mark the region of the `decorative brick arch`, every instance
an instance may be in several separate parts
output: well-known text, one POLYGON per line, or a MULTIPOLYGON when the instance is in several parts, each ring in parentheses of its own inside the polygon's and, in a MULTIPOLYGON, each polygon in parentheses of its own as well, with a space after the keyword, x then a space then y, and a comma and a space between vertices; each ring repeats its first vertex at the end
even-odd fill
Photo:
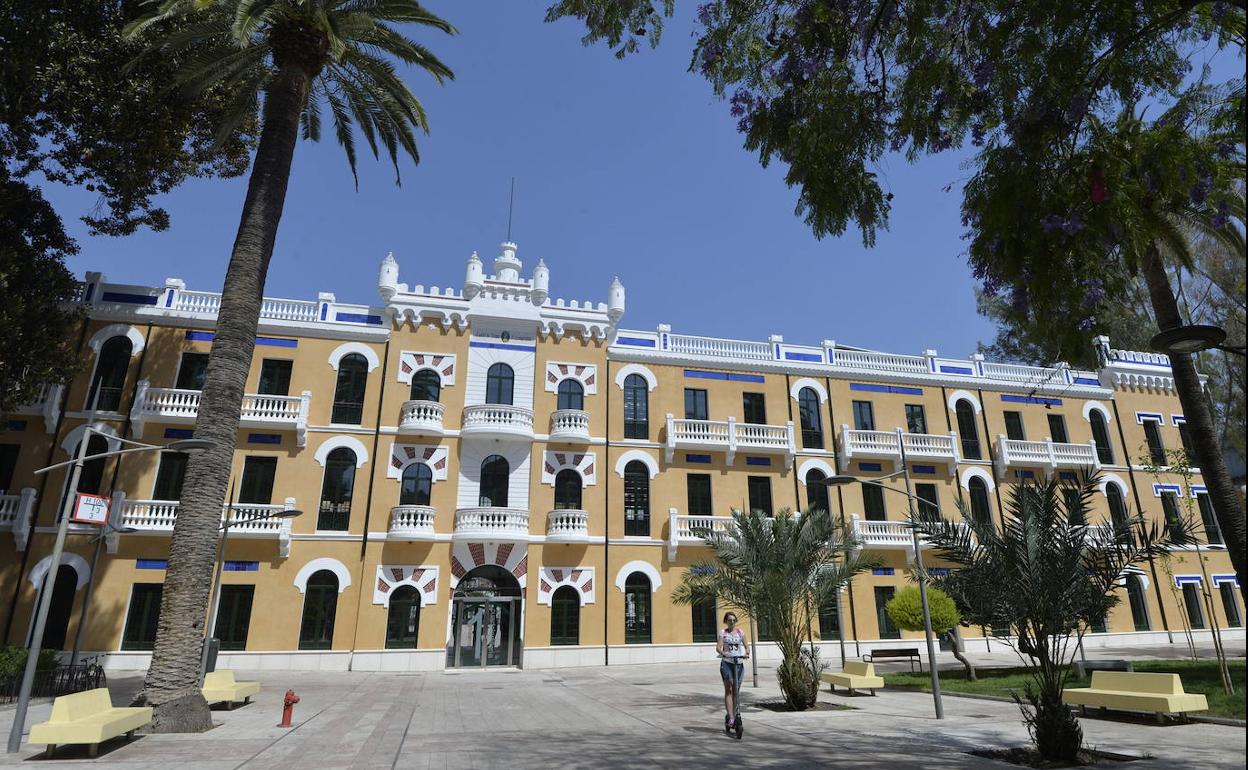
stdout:
POLYGON ((570 379, 574 380, 581 384, 585 395, 593 395, 597 393, 597 365, 565 362, 546 362, 544 387, 547 392, 557 392, 558 386, 563 380, 570 379))
POLYGON ((451 563, 451 575, 448 586, 453 590, 464 576, 477 567, 488 565, 496 565, 510 572, 516 579, 523 590, 527 585, 527 545, 514 543, 499 543, 465 542, 454 542, 451 563))
POLYGON ((571 586, 579 594, 581 606, 594 603, 595 599, 594 574, 594 567, 543 567, 539 569, 539 587, 537 600, 539 604, 550 606, 555 591, 564 586, 571 586))
POLYGON ((442 387, 454 385, 455 381, 456 358, 454 354, 407 351, 401 351, 397 376, 398 382, 410 385, 415 373, 425 369, 431 370, 438 374, 442 387))
POLYGON ((379 565, 376 569, 376 581, 374 585, 373 604, 378 604, 388 608, 394 591, 403 586, 410 586, 416 589, 421 598, 421 608, 437 603, 437 586, 440 569, 436 566, 425 565, 415 566, 389 565, 379 565))
POLYGON ((448 477, 449 451, 445 446, 438 446, 396 443, 392 445, 387 471, 387 478, 399 479, 408 465, 418 462, 428 465, 432 473, 433 481, 442 481, 448 477))
POLYGON ((586 453, 559 451, 546 451, 543 458, 542 483, 554 486, 558 472, 567 469, 575 470, 581 476, 583 486, 589 486, 596 485, 596 454, 591 452, 586 453))

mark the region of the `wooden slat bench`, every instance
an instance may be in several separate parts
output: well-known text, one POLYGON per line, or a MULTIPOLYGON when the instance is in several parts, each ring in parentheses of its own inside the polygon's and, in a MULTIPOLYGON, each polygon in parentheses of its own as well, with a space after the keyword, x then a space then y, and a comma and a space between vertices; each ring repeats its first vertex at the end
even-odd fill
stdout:
POLYGON ((887 659, 909 659, 911 666, 913 672, 917 662, 919 672, 922 672, 922 662, 918 648, 880 648, 872 651, 862 656, 863 662, 872 663, 887 659))
POLYGON ((1091 686, 1087 688, 1066 689, 1062 694, 1063 704, 1080 706, 1084 714, 1088 706, 1106 709, 1155 713, 1159 722, 1163 722, 1165 714, 1181 714, 1208 709, 1206 695, 1198 693, 1189 694, 1184 691, 1180 675, 1171 673, 1092 671, 1091 686))
POLYGON ((90 746, 89 755, 95 757, 100 743, 123 734, 130 738, 135 730, 149 723, 152 719, 153 709, 149 707, 113 707, 108 688, 99 688, 55 698, 49 721, 33 725, 30 732, 29 742, 33 744, 45 744, 47 756, 51 757, 57 746, 63 744, 86 744, 90 746))
POLYGON ((828 682, 831 692, 835 692, 835 686, 839 685, 849 690, 852 696, 857 689, 869 690, 874 697, 876 689, 883 688, 885 684, 884 679, 876 674, 872 663, 853 661, 847 661, 842 672, 826 672, 820 675, 821 681, 828 682))

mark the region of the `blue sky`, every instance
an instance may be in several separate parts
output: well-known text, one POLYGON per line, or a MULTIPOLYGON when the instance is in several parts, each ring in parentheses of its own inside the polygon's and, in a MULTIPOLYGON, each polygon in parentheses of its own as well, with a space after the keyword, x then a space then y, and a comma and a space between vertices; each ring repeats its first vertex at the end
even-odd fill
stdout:
MULTIPOLYGON (((882 171, 895 196, 891 229, 866 250, 856 230, 818 242, 794 213, 795 192, 786 187, 779 166, 764 170, 743 147, 733 119, 702 78, 687 72, 691 4, 669 23, 663 45, 618 62, 605 47, 584 48, 576 23, 543 24, 545 2, 427 2, 460 29, 457 38, 422 32, 420 37, 456 71, 457 79, 442 87, 416 72, 405 74, 430 114, 431 134, 420 142, 422 163, 402 166, 403 186, 395 187, 389 162, 362 158, 358 193, 331 131, 320 144, 301 141, 266 288, 268 296, 315 299, 318 291, 334 291, 340 301, 376 303, 377 264, 393 250, 405 283, 461 286, 465 259, 476 249, 489 265, 506 233, 509 182, 517 178, 513 231, 527 276, 540 256, 551 266, 551 296, 604 301, 611 276, 619 274, 629 293, 625 327, 648 329, 668 322, 676 332, 751 339, 782 333, 787 341, 814 344, 824 339, 885 350, 966 355, 993 336, 992 326, 975 313, 973 283, 964 258, 958 212, 965 155, 950 153, 912 165, 896 157, 882 171)), ((83 247, 70 266, 76 273, 99 269, 112 281, 160 285, 166 276, 181 277, 193 289, 220 289, 245 190, 244 179, 192 181, 162 200, 173 218, 170 230, 121 238, 89 237, 77 217, 95 205, 92 195, 75 189, 47 191, 83 247)))

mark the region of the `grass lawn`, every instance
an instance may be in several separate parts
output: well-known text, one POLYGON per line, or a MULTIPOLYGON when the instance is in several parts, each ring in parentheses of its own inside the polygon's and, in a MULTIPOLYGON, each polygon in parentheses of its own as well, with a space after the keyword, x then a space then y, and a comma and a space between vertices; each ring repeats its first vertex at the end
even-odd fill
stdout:
MULTIPOLYGON (((1186 693, 1205 693, 1210 707, 1206 715, 1245 719, 1245 660, 1228 660, 1231 677, 1237 688, 1236 696, 1227 696, 1223 689, 1215 660, 1170 660, 1134 661, 1134 670, 1139 672, 1179 673, 1186 693)), ((1009 697, 1015 689, 1021 694, 1028 676, 1023 668, 977 668, 978 681, 967 682, 960 671, 942 670, 940 678, 942 689, 960 692, 1009 697)), ((887 685, 930 689, 930 674, 905 672, 884 674, 887 685)), ((1069 687, 1087 687, 1089 679, 1077 679, 1073 677, 1067 682, 1069 687)))

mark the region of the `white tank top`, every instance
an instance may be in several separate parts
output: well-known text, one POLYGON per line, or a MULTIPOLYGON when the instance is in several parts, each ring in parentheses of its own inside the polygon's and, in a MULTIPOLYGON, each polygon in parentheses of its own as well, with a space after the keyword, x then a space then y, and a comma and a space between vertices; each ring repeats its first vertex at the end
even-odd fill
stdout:
POLYGON ((722 657, 729 659, 739 660, 745 657, 744 636, 742 629, 736 628, 731 633, 721 629, 719 632, 719 637, 722 644, 723 652, 722 657))

